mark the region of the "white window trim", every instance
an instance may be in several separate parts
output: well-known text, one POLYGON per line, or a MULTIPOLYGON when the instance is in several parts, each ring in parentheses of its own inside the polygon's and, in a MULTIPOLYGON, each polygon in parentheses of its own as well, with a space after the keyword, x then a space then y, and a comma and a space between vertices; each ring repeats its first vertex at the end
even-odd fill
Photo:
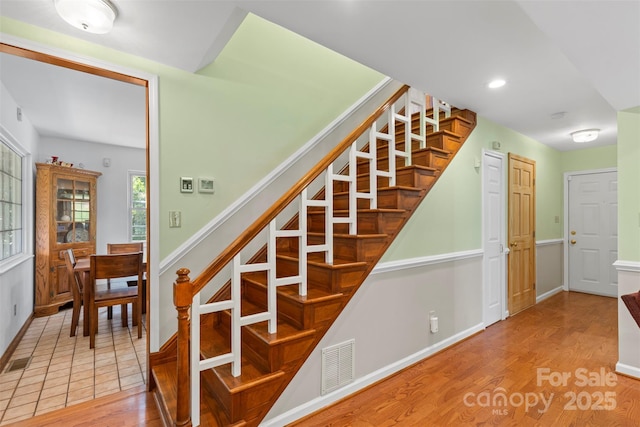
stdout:
MULTIPOLYGON (((131 184, 133 176, 144 176, 146 179, 146 172, 137 170, 128 170, 127 185, 127 207, 128 229, 128 240, 133 243, 132 227, 133 229, 132 218, 132 191, 131 184)), ((142 241, 146 247, 147 239, 142 241)), ((148 224, 149 218, 147 218, 147 226, 148 224)), ((144 184, 148 186, 148 183, 144 184)))
POLYGON ((14 268, 18 265, 33 258, 33 246, 32 239, 34 226, 32 213, 34 209, 32 193, 33 195, 33 167, 31 155, 5 127, 0 124, 0 140, 15 152, 22 158, 22 244, 22 251, 18 254, 0 262, 0 275, 14 268))

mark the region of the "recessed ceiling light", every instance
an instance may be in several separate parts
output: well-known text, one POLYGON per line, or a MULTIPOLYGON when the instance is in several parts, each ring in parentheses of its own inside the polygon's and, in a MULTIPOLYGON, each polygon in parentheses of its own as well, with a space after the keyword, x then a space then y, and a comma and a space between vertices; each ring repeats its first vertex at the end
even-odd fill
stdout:
POLYGON ((492 89, 500 88, 506 84, 506 81, 503 79, 496 79, 490 82, 489 82, 487 86, 492 89))

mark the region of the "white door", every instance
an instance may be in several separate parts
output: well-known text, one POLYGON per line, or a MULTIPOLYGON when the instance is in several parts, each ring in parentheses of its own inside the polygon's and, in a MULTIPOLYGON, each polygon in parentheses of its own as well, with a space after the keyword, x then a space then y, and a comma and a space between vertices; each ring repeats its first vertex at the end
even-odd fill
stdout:
POLYGON ((484 152, 483 157, 483 244, 484 251, 483 264, 483 319, 485 327, 490 325, 504 318, 505 279, 504 248, 505 213, 504 171, 503 170, 504 156, 498 153, 484 152))
POLYGON ((617 274, 613 264, 617 259, 617 172, 613 171, 570 176, 568 181, 569 213, 568 233, 569 286, 570 290, 617 297, 617 274))

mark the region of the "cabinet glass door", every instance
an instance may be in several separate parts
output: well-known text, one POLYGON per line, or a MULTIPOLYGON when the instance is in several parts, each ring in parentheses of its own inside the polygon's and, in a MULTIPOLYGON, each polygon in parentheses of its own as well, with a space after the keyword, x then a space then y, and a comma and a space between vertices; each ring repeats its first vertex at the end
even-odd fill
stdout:
POLYGON ((90 241, 89 235, 90 217, 90 183, 86 181, 82 181, 64 178, 57 179, 56 194, 56 210, 54 214, 57 228, 57 243, 63 243, 86 242, 90 241))

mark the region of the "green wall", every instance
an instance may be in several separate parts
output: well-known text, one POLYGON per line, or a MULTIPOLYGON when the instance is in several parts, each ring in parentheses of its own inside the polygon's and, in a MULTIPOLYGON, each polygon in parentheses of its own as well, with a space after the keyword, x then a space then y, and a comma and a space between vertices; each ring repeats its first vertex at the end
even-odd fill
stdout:
MULTIPOLYGON (((562 238, 562 223, 555 223, 555 216, 562 218, 562 209, 563 199, 561 157, 560 152, 523 135, 478 116, 476 127, 436 185, 431 191, 415 213, 411 220, 401 232, 385 255, 383 261, 389 261, 461 251, 477 249, 482 247, 482 223, 481 168, 475 168, 476 160, 482 160, 482 149, 491 149, 492 141, 499 141, 501 145, 501 152, 518 154, 536 161, 536 216, 537 240, 562 238)), ((505 172, 507 165, 507 159, 505 155, 505 172)))
POLYGON ((562 168, 563 172, 570 172, 583 170, 613 168, 617 166, 617 145, 607 145, 598 147, 562 152, 561 155, 562 168))
POLYGON ((216 61, 196 74, 170 67, 6 18, 0 16, 0 28, 2 32, 99 60, 159 75, 160 237, 160 258, 164 258, 247 191, 385 77, 381 74, 280 27, 249 14, 216 61), (216 195, 179 193, 180 176, 213 177, 216 182, 216 195), (169 210, 182 210, 182 227, 168 229, 169 210))
POLYGON ((618 112, 618 197, 619 201, 618 210, 618 259, 625 261, 631 261, 640 262, 640 106, 633 109, 618 112))

